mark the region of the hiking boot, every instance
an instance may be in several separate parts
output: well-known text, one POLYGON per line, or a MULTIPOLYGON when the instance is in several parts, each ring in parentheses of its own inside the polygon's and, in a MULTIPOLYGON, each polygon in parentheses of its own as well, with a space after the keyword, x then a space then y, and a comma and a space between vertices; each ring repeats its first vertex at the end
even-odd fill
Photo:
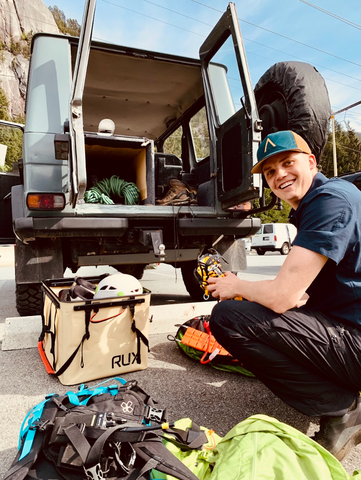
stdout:
POLYGON ((321 417, 320 426, 320 430, 315 435, 313 439, 325 448, 331 453, 340 461, 348 454, 351 449, 361 442, 361 397, 358 397, 345 415, 337 417, 321 417))
POLYGON ((164 198, 156 201, 156 205, 186 205, 194 203, 195 199, 194 193, 190 192, 186 184, 177 179, 171 179, 169 183, 169 189, 167 193, 164 198))

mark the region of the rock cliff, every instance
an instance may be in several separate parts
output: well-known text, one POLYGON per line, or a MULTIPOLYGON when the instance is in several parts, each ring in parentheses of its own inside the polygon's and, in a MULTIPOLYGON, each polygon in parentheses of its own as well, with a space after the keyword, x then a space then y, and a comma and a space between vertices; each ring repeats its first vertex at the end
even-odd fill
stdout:
POLYGON ((51 13, 41 0, 0 0, 0 86, 4 91, 9 102, 8 112, 11 117, 24 114, 25 97, 28 67, 29 63, 28 56, 30 40, 33 34, 39 32, 60 33, 51 13))

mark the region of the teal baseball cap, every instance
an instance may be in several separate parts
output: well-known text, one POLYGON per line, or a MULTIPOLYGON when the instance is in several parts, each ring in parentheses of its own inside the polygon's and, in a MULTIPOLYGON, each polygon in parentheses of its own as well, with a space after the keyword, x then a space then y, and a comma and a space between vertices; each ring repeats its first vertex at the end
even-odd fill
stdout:
POLYGON ((279 131, 268 135, 261 143, 257 152, 257 157, 258 161, 254 166, 251 171, 252 174, 257 173, 262 173, 262 166, 263 162, 272 156, 282 152, 293 151, 309 154, 312 153, 310 148, 306 141, 299 135, 292 131, 288 130, 286 131, 279 131))

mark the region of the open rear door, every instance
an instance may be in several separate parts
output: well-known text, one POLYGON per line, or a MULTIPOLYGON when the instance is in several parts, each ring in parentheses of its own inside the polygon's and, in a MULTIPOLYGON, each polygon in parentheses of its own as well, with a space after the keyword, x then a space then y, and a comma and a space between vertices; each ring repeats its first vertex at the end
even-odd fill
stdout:
POLYGON ((85 146, 83 126, 83 112, 82 105, 84 88, 91 44, 91 40, 95 13, 96 0, 86 0, 84 11, 82 24, 77 53, 77 56, 74 70, 70 106, 69 124, 71 144, 71 193, 70 202, 74 208, 78 199, 82 199, 86 188, 87 179, 86 168, 85 146))
POLYGON ((256 161, 256 154, 261 138, 261 123, 259 118, 235 6, 231 2, 227 9, 200 49, 200 55, 211 139, 211 144, 216 147, 214 153, 218 198, 223 210, 259 196, 261 179, 259 175, 253 175, 249 172, 256 161))

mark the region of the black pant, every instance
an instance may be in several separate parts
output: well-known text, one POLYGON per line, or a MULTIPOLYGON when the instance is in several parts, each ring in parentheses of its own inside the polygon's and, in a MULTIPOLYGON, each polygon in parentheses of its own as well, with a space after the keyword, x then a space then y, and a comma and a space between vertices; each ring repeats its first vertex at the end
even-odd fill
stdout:
POLYGON ((246 301, 228 300, 219 303, 214 307, 210 320, 210 328, 217 341, 268 387, 271 391, 286 403, 304 414, 311 416, 336 416, 345 414, 361 389, 361 330, 342 324, 319 313, 301 309, 292 309, 280 315, 256 303, 246 301))

